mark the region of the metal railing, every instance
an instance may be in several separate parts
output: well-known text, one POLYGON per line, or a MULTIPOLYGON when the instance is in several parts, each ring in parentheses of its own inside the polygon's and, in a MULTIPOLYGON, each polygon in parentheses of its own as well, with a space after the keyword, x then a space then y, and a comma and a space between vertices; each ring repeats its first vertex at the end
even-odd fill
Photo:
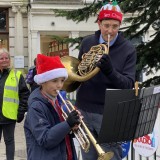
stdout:
POLYGON ((132 145, 131 146, 128 154, 123 160, 160 160, 160 159, 158 159, 158 156, 160 158, 160 157, 156 151, 152 156, 148 157, 146 157, 142 156, 137 153, 136 152, 132 145))
MULTIPOLYGON (((135 149, 131 146, 127 156, 122 159, 125 160, 160 160, 160 153, 156 152, 151 156, 150 157, 146 157, 142 156, 135 152, 135 149)), ((75 141, 75 146, 77 154, 78 160, 84 160, 82 158, 80 145, 79 145, 77 141, 75 139, 74 143, 75 141)))

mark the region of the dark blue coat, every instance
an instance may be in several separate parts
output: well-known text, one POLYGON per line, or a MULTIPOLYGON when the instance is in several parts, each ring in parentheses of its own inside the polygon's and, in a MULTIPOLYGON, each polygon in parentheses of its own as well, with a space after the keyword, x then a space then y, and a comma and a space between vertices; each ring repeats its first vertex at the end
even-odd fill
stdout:
MULTIPOLYGON (((26 118, 24 126, 27 148, 27 160, 66 160, 66 151, 65 136, 69 133, 71 128, 70 127, 66 121, 62 122, 60 122, 58 115, 53 107, 47 99, 43 97, 40 91, 40 88, 37 88, 36 90, 32 92, 29 98, 29 103, 28 101, 29 109, 26 118)), ((74 149, 74 154, 76 153, 72 144, 73 151, 74 149)), ((76 160, 76 158, 72 159, 76 160)), ((72 143, 73 145, 73 140, 72 143)))
MULTIPOLYGON (((77 91, 76 100, 76 104, 77 108, 81 109, 88 112, 95 113, 103 114, 104 105, 105 99, 105 93, 106 89, 130 89, 134 87, 136 68, 136 61, 137 57, 135 48, 131 43, 131 42, 127 40, 123 37, 122 33, 119 33, 117 38, 115 42, 109 49, 109 53, 112 63, 113 68, 113 72, 107 76, 102 73, 101 71, 96 75, 92 78, 82 83, 77 91)), ((98 45, 99 43, 100 31, 96 31, 95 34, 85 37, 82 42, 78 58, 81 60, 83 54, 88 52, 92 46, 98 45)))

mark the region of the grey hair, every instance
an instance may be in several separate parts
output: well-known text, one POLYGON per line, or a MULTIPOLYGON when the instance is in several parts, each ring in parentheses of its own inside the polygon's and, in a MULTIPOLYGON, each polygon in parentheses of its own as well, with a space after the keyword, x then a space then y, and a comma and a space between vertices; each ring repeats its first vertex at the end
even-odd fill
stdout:
POLYGON ((10 54, 6 48, 0 48, 0 55, 4 53, 7 53, 9 58, 10 58, 10 54))

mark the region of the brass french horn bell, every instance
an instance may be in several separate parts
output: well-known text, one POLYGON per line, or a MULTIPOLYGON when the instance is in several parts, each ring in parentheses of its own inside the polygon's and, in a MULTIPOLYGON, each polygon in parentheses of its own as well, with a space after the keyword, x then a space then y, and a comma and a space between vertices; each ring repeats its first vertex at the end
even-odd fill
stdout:
POLYGON ((100 57, 104 54, 108 54, 109 50, 105 44, 101 44, 91 47, 90 51, 84 54, 82 58, 82 61, 80 61, 76 58, 71 56, 67 56, 61 57, 61 60, 63 64, 67 70, 68 74, 68 78, 65 82, 63 88, 63 90, 66 90, 66 92, 72 92, 74 91, 80 86, 81 82, 87 81, 88 80, 95 76, 100 70, 96 65, 99 60, 99 56, 100 57))

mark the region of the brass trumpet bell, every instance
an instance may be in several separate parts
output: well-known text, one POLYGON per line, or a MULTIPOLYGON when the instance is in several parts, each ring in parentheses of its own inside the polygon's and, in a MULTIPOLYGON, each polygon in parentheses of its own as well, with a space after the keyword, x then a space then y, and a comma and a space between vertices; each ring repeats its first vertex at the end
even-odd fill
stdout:
POLYGON ((109 160, 113 158, 114 154, 113 152, 108 152, 100 154, 97 160, 109 160))

